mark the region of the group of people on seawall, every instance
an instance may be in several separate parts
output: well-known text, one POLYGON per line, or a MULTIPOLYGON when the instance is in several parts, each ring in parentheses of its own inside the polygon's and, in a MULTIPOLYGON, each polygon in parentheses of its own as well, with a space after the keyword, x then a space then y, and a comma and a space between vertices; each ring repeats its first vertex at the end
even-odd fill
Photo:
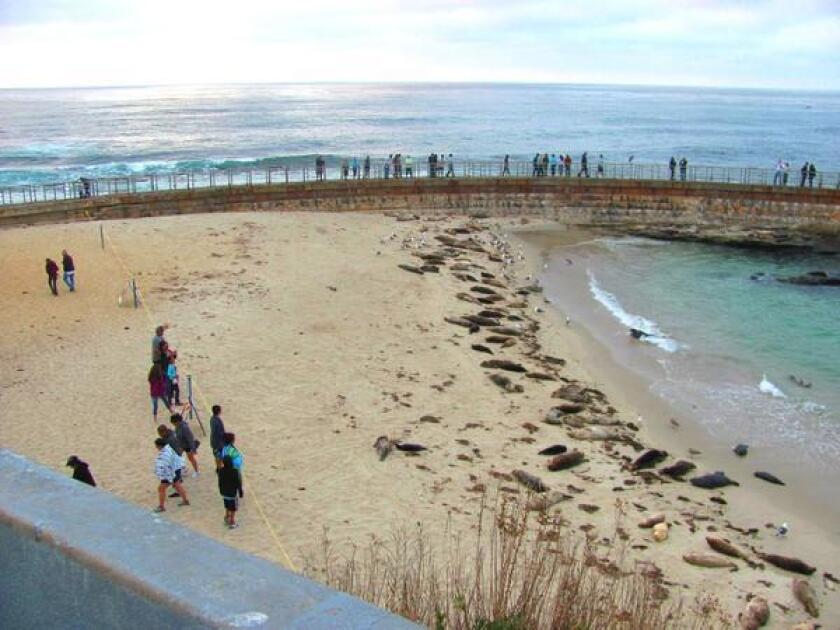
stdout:
MULTIPOLYGON (((154 463, 154 473, 157 480, 157 505, 152 512, 159 513, 166 512, 166 498, 179 498, 178 506, 192 506, 184 483, 185 472, 188 464, 193 468, 191 478, 199 479, 199 464, 196 456, 200 443, 195 437, 187 419, 184 415, 193 403, 190 399, 181 404, 176 363, 177 353, 168 343, 165 337, 166 325, 156 327, 152 342, 152 366, 148 376, 152 405, 153 417, 157 435, 154 443, 157 453, 154 463), (156 423, 159 401, 170 411, 170 426, 156 423), (175 407, 182 407, 181 412, 176 411, 175 407)), ((212 405, 210 423, 210 442, 215 465, 218 486, 224 509, 224 525, 232 530, 239 526, 236 519, 239 502, 244 496, 242 477, 243 456, 235 444, 235 434, 226 430, 222 417, 221 405, 212 405)), ((97 486, 88 464, 77 455, 71 455, 65 464, 73 469, 72 478, 92 486, 97 486)))
MULTIPOLYGON (((779 158, 776 163, 773 182, 773 186, 784 187, 788 185, 790 168, 790 162, 779 158)), ((818 173, 816 166, 813 162, 806 161, 800 169, 800 178, 799 187, 805 187, 807 181, 809 187, 813 188, 815 179, 818 173)))

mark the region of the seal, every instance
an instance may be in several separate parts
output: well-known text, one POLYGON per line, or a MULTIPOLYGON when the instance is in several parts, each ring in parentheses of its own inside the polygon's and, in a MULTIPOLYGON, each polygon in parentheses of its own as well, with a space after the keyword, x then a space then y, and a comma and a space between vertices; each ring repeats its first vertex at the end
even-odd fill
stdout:
POLYGON ((696 566, 708 568, 726 568, 737 572, 738 566, 730 560, 724 559, 719 556, 705 553, 693 552, 682 555, 683 560, 689 564, 696 566))
POLYGON ((748 445, 744 444, 738 444, 733 448, 733 452, 738 456, 743 457, 747 455, 748 451, 748 445))
POLYGON ((695 486, 706 489, 715 489, 724 487, 730 485, 739 486, 739 483, 727 477, 725 473, 721 471, 716 471, 716 472, 698 476, 690 479, 690 483, 695 486))
POLYGON ((520 364, 507 360, 493 359, 484 361, 481 363, 481 367, 491 369, 500 369, 513 372, 522 373, 528 372, 526 368, 520 364))
POLYGON ((388 437, 383 435, 378 437, 374 443, 373 446, 376 450, 379 456, 380 461, 383 461, 391 452, 393 447, 393 443, 388 437))
POLYGON ((695 464, 686 460, 679 460, 675 463, 660 469, 660 473, 675 479, 680 479, 687 473, 696 468, 695 464))
POLYGON ((796 599, 802 604, 806 611, 811 617, 819 618, 819 609, 816 594, 811 586, 806 580, 799 578, 794 578, 792 584, 793 593, 796 599))
POLYGON ((521 484, 533 492, 540 493, 546 492, 549 488, 541 479, 523 470, 517 469, 512 472, 512 476, 521 484))
POLYGON ((394 442, 393 444, 396 449, 405 452, 410 452, 414 453, 429 450, 425 446, 418 444, 408 443, 394 442))
POLYGON ((561 454, 567 452, 567 446, 560 444, 556 444, 545 448, 538 452, 539 455, 550 456, 561 454))
POLYGON ((770 473, 762 471, 754 472, 755 477, 776 485, 786 486, 786 484, 776 476, 770 473))
POLYGON ((521 393, 525 390, 521 385, 513 383, 510 378, 501 374, 495 373, 489 376, 490 380, 508 393, 521 393))
POLYGON ((583 453, 577 450, 573 450, 573 451, 562 453, 552 458, 547 465, 549 471, 557 471, 567 469, 577 465, 583 462, 585 458, 583 453))
POLYGON ((806 575, 810 575, 817 571, 815 567, 809 565, 798 558, 782 556, 774 554, 767 554, 756 551, 756 555, 761 559, 779 568, 792 572, 806 575))
POLYGON ((630 464, 630 469, 635 471, 636 470, 651 468, 662 462, 668 455, 666 451, 655 449, 649 449, 646 451, 630 464))
POLYGON ((481 344, 473 344, 472 343, 471 348, 475 351, 481 352, 489 354, 494 354, 492 350, 489 348, 481 344))

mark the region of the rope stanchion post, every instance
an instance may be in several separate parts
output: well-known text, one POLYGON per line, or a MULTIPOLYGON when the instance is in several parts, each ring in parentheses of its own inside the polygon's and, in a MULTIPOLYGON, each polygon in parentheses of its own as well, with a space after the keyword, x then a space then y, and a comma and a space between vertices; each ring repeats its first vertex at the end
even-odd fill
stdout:
POLYGON ((132 291, 134 308, 137 309, 139 306, 139 299, 136 281, 136 279, 132 277, 131 281, 131 287, 132 291))
POLYGON ((105 249, 104 234, 104 229, 102 224, 100 222, 99 228, 99 232, 101 248, 103 250, 105 249))

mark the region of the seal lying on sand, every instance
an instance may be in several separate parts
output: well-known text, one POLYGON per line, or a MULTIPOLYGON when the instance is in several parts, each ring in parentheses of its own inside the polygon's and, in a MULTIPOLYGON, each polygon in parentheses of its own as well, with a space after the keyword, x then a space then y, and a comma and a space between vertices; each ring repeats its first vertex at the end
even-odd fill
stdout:
POLYGON ((697 566, 708 568, 727 568, 737 572, 738 567, 735 563, 731 561, 716 555, 705 553, 688 553, 683 555, 683 560, 688 563, 697 566))
POLYGON ((639 340, 652 335, 639 329, 634 328, 630 328, 629 331, 630 334, 633 338, 639 340))
POLYGON ((756 555, 761 559, 779 568, 789 571, 806 575, 812 574, 816 571, 815 567, 811 566, 797 558, 782 556, 774 554, 767 554, 756 551, 756 555))
POLYGON ((725 473, 721 471, 717 471, 715 472, 695 477, 690 479, 690 483, 697 487, 708 489, 716 489, 730 485, 739 486, 739 483, 727 477, 725 473))
POLYGON ((660 473, 675 479, 680 479, 687 473, 696 468, 695 464, 686 460, 679 460, 675 463, 660 469, 660 473))
POLYGON ((567 452, 567 447, 561 444, 557 444, 549 447, 545 448, 538 452, 539 455, 550 456, 561 454, 567 452))
POLYGON ((793 593, 796 598, 803 606, 808 614, 815 618, 819 617, 819 609, 816 594, 811 586, 806 580, 799 578, 794 578, 792 586, 793 593))
POLYGON ((409 443, 393 442, 394 447, 398 450, 405 452, 409 452, 414 453, 429 450, 425 446, 418 444, 409 443))
POLYGON ((770 473, 762 471, 754 472, 755 477, 776 485, 786 486, 786 484, 776 476, 770 473))
POLYGON ((755 596, 749 602, 742 613, 739 616, 739 622, 742 630, 757 630, 765 625, 769 619, 769 607, 766 599, 760 596, 755 596))
POLYGON ((517 469, 512 472, 512 476, 520 483, 529 489, 534 492, 541 493, 546 492, 549 488, 541 479, 523 470, 517 469))
POLYGON ((652 468, 664 460, 668 456, 666 451, 655 449, 649 449, 646 451, 630 464, 629 468, 634 471, 643 469, 652 468))

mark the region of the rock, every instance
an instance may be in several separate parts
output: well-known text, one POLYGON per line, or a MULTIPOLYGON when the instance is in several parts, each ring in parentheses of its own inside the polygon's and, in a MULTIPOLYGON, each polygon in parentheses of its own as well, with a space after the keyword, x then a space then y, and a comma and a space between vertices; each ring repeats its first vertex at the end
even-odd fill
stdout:
POLYGON ((806 575, 813 574, 817 569, 796 558, 758 552, 757 556, 761 559, 776 567, 789 571, 806 575))
POLYGON ((668 537, 669 529, 668 524, 664 522, 661 522, 653 526, 652 536, 656 542, 664 542, 668 537))
POLYGON ((738 568, 737 565, 731 561, 720 557, 720 556, 704 553, 692 552, 683 555, 683 560, 691 565, 707 568, 726 568, 737 572, 738 568))
POLYGON ((713 472, 705 475, 698 476, 690 479, 690 483, 695 486, 706 489, 715 489, 731 485, 739 486, 739 483, 727 477, 725 473, 721 471, 713 472))
POLYGON ((695 464, 686 460, 679 460, 675 463, 660 469, 660 473, 675 479, 680 479, 687 473, 696 468, 695 464))
POLYGON ((776 485, 786 486, 786 484, 776 476, 770 473, 762 471, 754 472, 755 477, 776 485))
POLYGON ((794 578, 792 584, 793 593, 796 599, 802 604, 806 611, 811 617, 819 618, 819 609, 816 594, 808 581, 800 578, 794 578))
POLYGON ((548 486, 539 478, 525 471, 517 469, 511 473, 514 479, 526 487, 534 492, 541 493, 548 491, 548 486))
POLYGON ((491 360, 487 360, 481 363, 481 367, 489 369, 500 369, 513 372, 522 373, 528 372, 526 368, 520 364, 508 360, 495 359, 491 360))
POLYGON ((750 600, 744 610, 739 616, 739 622, 742 630, 757 630, 768 622, 770 613, 767 601, 763 597, 757 596, 750 600))
POLYGON ((585 458, 583 453, 577 450, 562 453, 552 458, 547 465, 549 471, 557 471, 567 469, 575 466, 583 462, 585 458))
POLYGON ((748 445, 744 444, 738 444, 733 448, 733 452, 738 456, 743 457, 747 455, 748 451, 748 445))
POLYGON ((490 380, 508 393, 522 393, 524 390, 521 385, 513 383, 510 378, 501 374, 494 373, 489 376, 490 380))
POLYGON ((785 278, 776 278, 780 282, 798 285, 813 286, 840 286, 840 276, 831 276, 824 271, 813 271, 797 276, 793 276, 785 278))

